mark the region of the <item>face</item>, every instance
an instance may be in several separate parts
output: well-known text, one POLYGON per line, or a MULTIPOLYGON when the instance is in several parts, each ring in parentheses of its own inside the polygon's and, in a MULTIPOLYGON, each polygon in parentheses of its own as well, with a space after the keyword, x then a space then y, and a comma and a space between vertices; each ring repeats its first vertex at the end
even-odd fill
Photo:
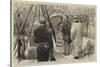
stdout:
POLYGON ((63 24, 62 23, 58 26, 63 27, 63 24))

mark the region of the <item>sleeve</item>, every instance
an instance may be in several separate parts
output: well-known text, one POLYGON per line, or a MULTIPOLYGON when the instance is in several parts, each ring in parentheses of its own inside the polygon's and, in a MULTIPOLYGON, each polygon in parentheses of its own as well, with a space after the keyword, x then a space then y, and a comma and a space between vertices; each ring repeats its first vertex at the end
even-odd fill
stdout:
POLYGON ((36 30, 34 30, 33 40, 36 44, 37 43, 36 38, 36 30))
POLYGON ((71 35, 70 36, 72 40, 75 38, 75 24, 72 24, 71 31, 71 35))
POLYGON ((49 42, 50 47, 53 47, 53 42, 52 38, 52 34, 49 30, 48 36, 49 42))

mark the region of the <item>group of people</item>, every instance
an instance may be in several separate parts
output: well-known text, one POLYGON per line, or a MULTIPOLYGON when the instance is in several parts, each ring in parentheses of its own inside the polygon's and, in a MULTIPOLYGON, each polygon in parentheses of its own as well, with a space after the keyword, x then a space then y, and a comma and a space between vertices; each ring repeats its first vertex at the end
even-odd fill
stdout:
MULTIPOLYGON (((59 22, 59 26, 58 24, 59 28, 62 23, 61 31, 63 35, 64 47, 64 55, 68 55, 72 54, 74 59, 79 59, 80 57, 80 52, 82 48, 82 44, 83 30, 83 26, 78 17, 76 15, 73 19, 73 21, 69 21, 68 18, 69 20, 68 16, 65 16, 64 21, 60 23, 59 22)), ((42 20, 38 22, 40 22, 40 27, 35 30, 34 33, 34 38, 35 38, 34 42, 37 43, 38 47, 37 48, 37 57, 38 61, 48 61, 50 57, 51 59, 51 60, 55 61, 56 60, 55 56, 54 52, 55 54, 54 47, 53 38, 52 38, 53 36, 51 28, 47 26, 47 22, 46 19, 42 18, 42 20)))
POLYGON ((66 15, 62 18, 64 19, 62 23, 60 23, 58 27, 61 25, 63 26, 60 27, 62 31, 60 32, 63 34, 63 38, 64 44, 63 43, 64 47, 64 55, 68 55, 72 54, 74 59, 79 59, 81 55, 80 56, 80 52, 83 48, 82 41, 83 37, 82 39, 83 35, 83 23, 81 23, 79 18, 77 18, 79 17, 75 15, 72 21, 70 21, 68 16, 66 15))
MULTIPOLYGON (((79 53, 82 48, 82 37, 83 31, 82 33, 83 29, 82 24, 78 18, 79 17, 74 17, 72 21, 67 20, 69 19, 68 16, 65 16, 64 21, 61 23, 62 25, 61 29, 62 31, 64 43, 64 55, 68 55, 72 54, 74 59, 79 59, 80 57, 79 53)), ((54 53, 55 53, 54 49, 53 38, 52 30, 49 25, 49 28, 47 25, 47 20, 45 18, 41 18, 43 19, 40 19, 39 23, 39 27, 35 30, 34 31, 34 35, 33 40, 35 44, 36 42, 37 47, 36 51, 37 55, 37 59, 39 62, 42 61, 46 61, 50 60, 52 61, 56 61, 56 58, 54 53)), ((24 53, 22 56, 20 51, 21 50, 21 46, 23 46, 20 38, 19 37, 18 44, 18 58, 22 57, 25 58, 24 53)), ((25 48, 22 50, 25 51, 25 48)))

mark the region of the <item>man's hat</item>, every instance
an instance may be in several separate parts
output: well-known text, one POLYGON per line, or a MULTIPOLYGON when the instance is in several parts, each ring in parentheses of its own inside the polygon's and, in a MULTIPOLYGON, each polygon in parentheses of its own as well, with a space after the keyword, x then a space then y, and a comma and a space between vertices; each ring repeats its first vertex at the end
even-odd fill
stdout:
POLYGON ((45 18, 41 17, 39 22, 41 23, 39 24, 46 24, 47 20, 45 18))
POLYGON ((78 16, 74 16, 74 20, 72 21, 76 22, 79 22, 79 20, 78 16))

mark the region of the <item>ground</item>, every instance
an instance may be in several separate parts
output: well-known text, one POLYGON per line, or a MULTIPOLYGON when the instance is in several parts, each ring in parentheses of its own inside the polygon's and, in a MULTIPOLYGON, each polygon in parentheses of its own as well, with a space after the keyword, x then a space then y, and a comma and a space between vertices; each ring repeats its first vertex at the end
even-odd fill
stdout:
MULTIPOLYGON (((40 64, 38 65, 51 64, 62 64, 75 63, 81 63, 86 62, 84 63, 88 62, 92 62, 96 61, 96 55, 94 54, 90 56, 86 56, 82 58, 78 59, 73 59, 73 56, 72 55, 64 56, 63 54, 59 53, 60 54, 56 53, 56 61, 50 61, 50 60, 46 62, 37 62, 36 58, 34 61, 34 59, 30 60, 26 59, 20 61, 20 63, 18 63, 18 58, 17 60, 14 56, 13 63, 14 61, 14 65, 15 67, 19 67, 19 65, 37 65, 40 64), (16 65, 17 65, 18 66, 16 66, 16 65)), ((94 40, 89 38, 84 37, 83 40, 83 44, 85 44, 87 40, 92 40, 90 41, 94 42, 94 40)))
POLYGON ((56 57, 56 61, 52 61, 42 62, 37 62, 37 60, 26 60, 28 59, 24 60, 21 60, 19 64, 17 59, 14 60, 15 62, 14 61, 15 67, 19 67, 20 64, 20 66, 27 65, 39 65, 37 64, 42 65, 46 64, 44 65, 51 64, 62 64, 75 63, 83 63, 84 61, 84 63, 92 61, 91 62, 97 61, 96 60, 95 55, 89 56, 85 56, 84 58, 78 59, 73 59, 73 56, 71 55, 67 56, 61 55, 57 55, 56 57))

